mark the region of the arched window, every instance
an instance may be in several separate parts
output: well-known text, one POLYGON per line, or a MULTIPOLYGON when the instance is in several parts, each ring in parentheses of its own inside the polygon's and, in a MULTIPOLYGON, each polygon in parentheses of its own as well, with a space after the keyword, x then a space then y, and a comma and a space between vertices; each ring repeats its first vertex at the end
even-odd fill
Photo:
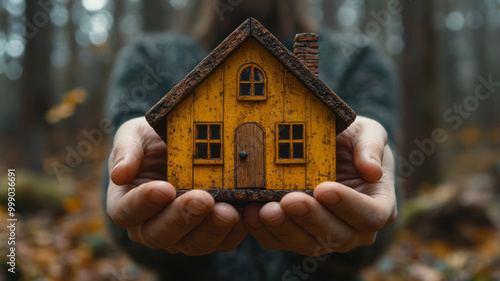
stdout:
POLYGON ((239 89, 238 100, 266 100, 267 96, 265 83, 266 83, 265 75, 261 68, 256 65, 252 64, 243 67, 240 71, 238 76, 239 78, 239 89))

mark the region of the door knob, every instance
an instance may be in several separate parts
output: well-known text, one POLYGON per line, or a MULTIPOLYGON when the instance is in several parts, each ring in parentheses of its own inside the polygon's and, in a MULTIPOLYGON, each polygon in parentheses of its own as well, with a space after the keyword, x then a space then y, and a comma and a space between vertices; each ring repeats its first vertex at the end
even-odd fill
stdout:
POLYGON ((248 155, 247 152, 243 151, 239 153, 239 157, 243 160, 245 160, 246 159, 248 155))

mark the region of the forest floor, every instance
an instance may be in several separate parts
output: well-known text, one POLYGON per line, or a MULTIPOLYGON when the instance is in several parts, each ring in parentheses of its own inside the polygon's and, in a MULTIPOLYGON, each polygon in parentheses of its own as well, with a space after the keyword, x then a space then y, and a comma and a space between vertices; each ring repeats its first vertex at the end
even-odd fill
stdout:
MULTIPOLYGON (((398 229, 394 242, 388 251, 371 267, 362 273, 367 281, 440 280, 500 280, 500 213, 500 134, 498 130, 481 131, 475 130, 456 135, 461 149, 444 161, 443 180, 436 184, 423 184, 419 192, 402 202, 399 212, 398 229)), ((133 281, 154 280, 154 274, 132 262, 130 258, 119 249, 107 232, 101 192, 102 169, 107 153, 107 146, 97 148, 79 167, 61 181, 57 181, 49 169, 45 175, 21 170, 16 170, 16 266, 16 275, 9 273, 6 255, 0 256, 1 280, 43 281, 48 280, 87 281, 111 280, 122 281, 129 280, 133 281)), ((4 230, 0 234, 0 253, 8 253, 9 247, 6 242, 10 234, 4 230)), ((6 189, 2 181, 0 185, 0 204, 7 202, 6 189)), ((1 207, 0 221, 6 222, 9 217, 5 207, 1 207)), ((61 161, 56 158, 47 161, 61 161)), ((3 172, 8 167, 0 167, 3 172)))

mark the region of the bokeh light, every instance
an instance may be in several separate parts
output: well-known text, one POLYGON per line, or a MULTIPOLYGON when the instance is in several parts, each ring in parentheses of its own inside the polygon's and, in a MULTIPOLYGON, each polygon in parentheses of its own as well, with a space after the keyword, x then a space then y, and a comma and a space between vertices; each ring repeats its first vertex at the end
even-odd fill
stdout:
POLYGON ((82 0, 82 4, 85 9, 92 12, 100 10, 104 8, 108 2, 107 0, 82 0))
POLYGON ((65 26, 68 21, 69 17, 69 15, 68 11, 64 6, 60 5, 55 5, 55 6, 52 11, 50 17, 51 15, 51 20, 54 25, 62 27, 63 26, 65 26))
POLYGON ((187 6, 188 2, 188 0, 169 0, 169 2, 172 7, 177 10, 181 10, 185 8, 187 6))
POLYGON ((396 35, 390 35, 387 40, 386 43, 386 48, 389 54, 393 55, 397 55, 401 53, 403 51, 404 47, 404 42, 402 36, 396 35))
POLYGON ((23 15, 26 5, 24 0, 7 0, 5 4, 5 7, 11 16, 16 17, 23 15))
POLYGON ((56 68, 64 68, 68 66, 70 64, 71 60, 71 51, 66 43, 62 42, 58 42, 53 50, 51 54, 51 64, 56 68))
POLYGON ((134 14, 129 14, 123 17, 119 22, 119 28, 120 32, 128 37, 131 37, 135 35, 140 33, 142 24, 142 19, 139 14, 133 13, 134 14))
POLYGON ((344 26, 351 26, 356 22, 358 15, 357 10, 353 7, 349 5, 345 4, 340 7, 340 8, 337 13, 337 16, 340 24, 344 26))
POLYGON ((21 56, 24 52, 25 47, 24 44, 21 39, 16 36, 16 37, 10 39, 6 45, 6 54, 13 58, 17 58, 21 56))
POLYGON ((20 63, 16 61, 12 61, 8 63, 7 63, 5 72, 8 79, 12 80, 16 80, 20 78, 22 76, 23 70, 23 69, 20 63))
POLYGON ((447 28, 451 31, 458 31, 462 29, 464 25, 465 21, 463 14, 459 11, 453 11, 446 17, 445 24, 447 28))

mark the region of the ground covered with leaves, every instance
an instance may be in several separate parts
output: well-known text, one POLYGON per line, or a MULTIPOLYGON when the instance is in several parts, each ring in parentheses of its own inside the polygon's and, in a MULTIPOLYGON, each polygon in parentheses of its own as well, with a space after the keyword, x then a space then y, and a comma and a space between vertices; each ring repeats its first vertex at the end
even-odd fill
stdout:
MULTIPOLYGON (((367 281, 408 280, 436 281, 441 280, 500 280, 500 218, 500 131, 491 130, 487 132, 473 131, 456 136, 462 142, 460 151, 444 161, 442 182, 435 184, 424 184, 419 191, 401 204, 396 239, 387 253, 363 273, 367 281)), ((7 256, 0 256, 1 280, 43 281, 48 280, 86 281, 113 280, 154 280, 154 274, 136 265, 116 246, 106 230, 106 218, 103 211, 101 188, 102 165, 107 154, 107 147, 101 146, 72 173, 59 182, 48 168, 46 173, 36 173, 16 168, 16 264, 16 275, 7 272, 7 256)), ((6 222, 9 217, 4 205, 7 201, 6 185, 2 181, 0 199, 0 221, 6 222)), ((6 243, 9 233, 3 230, 0 234, 0 253, 7 253, 9 249, 6 243)), ((63 161, 64 159, 53 158, 47 161, 63 161)), ((3 172, 11 167, 1 167, 3 172)))

